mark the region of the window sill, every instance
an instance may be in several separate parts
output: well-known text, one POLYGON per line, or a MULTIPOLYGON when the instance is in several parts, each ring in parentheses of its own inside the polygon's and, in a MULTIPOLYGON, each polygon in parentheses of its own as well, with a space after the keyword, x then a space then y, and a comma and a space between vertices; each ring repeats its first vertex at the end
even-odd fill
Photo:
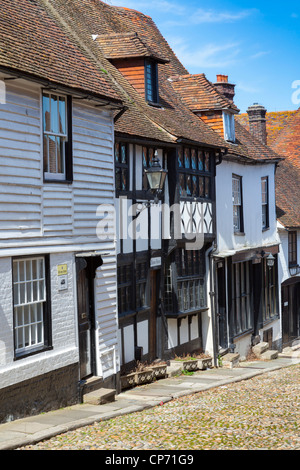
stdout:
POLYGON ((245 233, 243 232, 234 232, 234 235, 237 236, 245 236, 245 233))
POLYGON ((270 230, 270 227, 264 227, 263 229, 262 227, 262 232, 266 232, 266 231, 270 230))
POLYGON ((200 313, 208 311, 209 309, 208 307, 204 307, 196 310, 191 310, 184 312, 175 312, 177 313, 171 312, 166 312, 165 315, 167 318, 171 318, 176 319, 183 318, 189 316, 200 314, 200 313))
POLYGON ((73 181, 71 180, 52 179, 48 179, 44 178, 43 182, 45 183, 43 184, 67 184, 69 185, 73 183, 73 181))
POLYGON ((51 346, 42 346, 38 348, 37 349, 26 352, 15 354, 15 356, 14 360, 19 360, 30 357, 31 356, 45 352, 53 349, 53 347, 51 346))
POLYGON ((163 107, 161 104, 149 101, 147 101, 147 103, 149 106, 162 109, 163 107))

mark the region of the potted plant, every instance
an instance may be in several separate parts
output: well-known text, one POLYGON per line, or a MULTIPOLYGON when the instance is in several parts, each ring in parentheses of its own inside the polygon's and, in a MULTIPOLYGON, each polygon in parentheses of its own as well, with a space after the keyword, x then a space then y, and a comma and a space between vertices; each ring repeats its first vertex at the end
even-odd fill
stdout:
POLYGON ((178 366, 178 364, 180 364, 182 370, 193 371, 198 369, 198 361, 196 358, 189 356, 185 357, 175 357, 175 359, 171 360, 170 361, 170 365, 173 366, 178 366))
POLYGON ((135 383, 136 385, 140 385, 152 382, 154 375, 153 371, 150 367, 145 364, 138 362, 137 365, 135 372, 135 383))
POLYGON ((155 362, 149 366, 152 369, 153 373, 153 378, 157 380, 161 378, 164 378, 167 374, 167 364, 163 362, 155 362))

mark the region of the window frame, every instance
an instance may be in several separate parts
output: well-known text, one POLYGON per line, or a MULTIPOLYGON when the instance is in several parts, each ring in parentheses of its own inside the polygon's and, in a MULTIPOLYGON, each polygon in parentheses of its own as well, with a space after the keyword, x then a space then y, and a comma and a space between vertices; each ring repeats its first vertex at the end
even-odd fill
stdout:
POLYGON ((158 65, 156 61, 149 59, 145 59, 144 67, 145 85, 145 98, 148 103, 157 105, 159 102, 158 76, 158 65), (151 97, 149 94, 148 89, 148 85, 150 82, 151 92, 151 97), (151 67, 150 76, 148 73, 148 69, 149 65, 151 67))
POLYGON ((297 247, 297 232, 298 231, 294 230, 288 232, 288 257, 289 267, 293 267, 298 266, 298 261, 297 263, 298 258, 297 247))
POLYGON ((205 253, 201 250, 193 251, 182 248, 177 248, 173 253, 165 265, 165 278, 164 301, 166 316, 174 316, 191 315, 208 309, 207 305, 208 301, 206 293, 205 282, 206 278, 205 267, 205 253), (198 293, 198 304, 197 301, 197 285, 199 290, 198 293), (195 254, 197 259, 195 264, 195 254), (191 298, 193 304, 191 307, 191 298))
POLYGON ((115 187, 117 196, 121 194, 126 194, 129 192, 130 184, 130 156, 129 145, 128 143, 116 140, 114 146, 114 151, 115 183, 115 187), (122 174, 125 170, 126 174, 126 186, 125 188, 121 187, 117 187, 117 172, 120 171, 121 175, 121 185, 122 183, 122 174), (121 155, 121 148, 124 147, 125 149, 126 159, 126 163, 122 163, 122 162, 116 160, 116 147, 119 146, 119 155, 121 155))
POLYGON ((234 234, 244 234, 244 225, 243 204, 243 191, 242 176, 234 174, 232 176, 232 192, 233 214, 233 226, 234 234), (239 183, 239 196, 240 196, 238 204, 235 204, 234 187, 234 181, 238 181, 239 183), (239 208, 239 211, 237 211, 237 215, 239 222, 239 227, 236 226, 235 221, 236 214, 235 213, 235 207, 239 208))
POLYGON ((223 117, 224 137, 225 141, 233 143, 235 143, 236 140, 235 135, 235 123, 234 114, 226 111, 223 111, 223 117))
POLYGON ((262 204, 262 230, 267 230, 270 228, 269 223, 269 180, 268 176, 266 176, 261 178, 261 184, 262 204), (266 186, 266 190, 264 193, 263 188, 263 184, 265 182, 266 186), (266 195, 266 201, 264 201, 264 194, 266 195), (264 223, 264 216, 265 215, 265 226, 264 223), (265 210, 265 214, 264 214, 264 210, 265 210))
POLYGON ((150 310, 149 280, 149 271, 150 273, 149 258, 145 255, 139 255, 135 260, 131 257, 126 256, 123 258, 118 259, 117 268, 117 279, 118 301, 118 317, 122 318, 150 310), (130 296, 130 308, 126 309, 119 309, 123 302, 120 302, 120 295, 122 295, 122 289, 127 289, 130 296), (130 267, 130 277, 127 276, 125 281, 121 283, 120 280, 120 270, 125 267, 130 267), (145 304, 141 305, 137 298, 138 294, 143 287, 144 291, 145 304), (138 277, 137 274, 140 270, 139 266, 144 264, 145 277, 138 277))
MULTIPOLYGON (((42 124, 43 148, 43 176, 44 182, 51 183, 72 183, 73 179, 73 160, 72 155, 73 151, 72 146, 72 97, 68 95, 59 92, 54 94, 51 90, 43 89, 41 94, 42 124), (51 96, 54 96, 58 98, 64 98, 65 104, 65 133, 54 132, 45 130, 45 120, 44 113, 45 109, 44 104, 44 98, 47 94, 49 98, 50 104, 50 114, 51 112, 51 96), (44 147, 45 136, 54 136, 55 138, 62 138, 63 157, 62 159, 64 167, 64 172, 58 173, 45 171, 45 152, 44 147)), ((49 156, 48 154, 47 159, 49 166, 49 156)), ((51 121, 51 114, 50 119, 51 121)))
POLYGON ((213 201, 213 152, 210 150, 205 150, 194 147, 183 146, 178 148, 177 147, 176 155, 178 178, 179 195, 181 200, 186 200, 213 201), (190 185, 190 194, 187 193, 187 190, 190 185), (193 167, 193 161, 195 161, 196 167, 193 167), (200 184, 202 184, 202 192, 200 189, 200 184), (202 169, 199 170, 201 161, 202 169))
POLYGON ((262 265, 263 290, 262 295, 262 318, 263 324, 267 323, 274 320, 279 315, 278 296, 278 288, 277 290, 278 282, 277 257, 276 255, 276 260, 273 266, 269 267, 267 264, 267 259, 263 258, 262 265))
MULTIPOLYGON (((52 341, 51 337, 52 333, 51 328, 51 291, 49 269, 49 255, 31 255, 29 256, 18 257, 12 258, 12 283, 13 297, 12 301, 13 307, 13 320, 14 342, 14 356, 15 360, 19 359, 43 352, 52 348, 52 341), (22 325, 18 325, 16 319, 16 309, 27 306, 37 305, 42 303, 42 311, 43 319, 39 323, 43 323, 43 340, 35 345, 33 344, 28 346, 18 347, 16 337, 16 329, 21 329, 22 325), (28 291, 25 287, 27 283, 41 282, 39 281, 44 280, 44 287, 45 299, 38 302, 33 301, 19 304, 15 304, 16 294, 16 286, 20 284, 24 284, 24 295, 27 299, 28 291), (43 278, 35 279, 25 279, 25 274, 23 282, 19 280, 19 269, 18 272, 18 281, 14 281, 14 263, 20 263, 24 262, 24 269, 27 262, 40 260, 43 259, 43 278)), ((25 328, 33 325, 35 323, 31 322, 23 326, 25 328)), ((22 315, 24 319, 24 309, 22 315)), ((31 273, 32 271, 32 264, 31 266, 31 273)), ((29 309, 28 310, 28 316, 29 314, 29 309)))
POLYGON ((254 319, 253 320, 252 297, 252 291, 251 287, 252 283, 252 276, 251 261, 242 261, 244 262, 232 263, 232 268, 231 294, 232 316, 231 324, 232 326, 232 335, 235 337, 242 335, 253 329, 254 319))

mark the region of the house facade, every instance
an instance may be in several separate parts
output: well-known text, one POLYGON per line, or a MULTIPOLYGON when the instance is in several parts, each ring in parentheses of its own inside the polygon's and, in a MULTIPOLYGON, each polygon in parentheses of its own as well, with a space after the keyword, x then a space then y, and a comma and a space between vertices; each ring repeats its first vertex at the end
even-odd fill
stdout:
POLYGON ((4 91, 0 107, 1 122, 0 141, 1 164, 0 289, 0 423, 80 402, 83 386, 87 377, 98 377, 100 381, 115 384, 117 370, 116 359, 117 341, 117 314, 116 310, 117 282, 115 233, 105 240, 98 237, 97 228, 104 216, 98 206, 114 204, 114 114, 122 108, 122 102, 105 76, 92 66, 73 40, 69 38, 42 5, 24 1, 1 2, 0 32, 4 51, 1 55, 0 78, 4 91), (29 36, 15 33, 15 21, 24 28, 33 24, 36 30, 29 36), (55 63, 47 56, 44 62, 38 59, 42 51, 56 51, 55 63), (46 26, 48 37, 41 40, 39 33, 46 26), (11 45, 7 38, 9 33, 15 37, 11 45), (86 79, 84 74, 90 74, 94 80, 86 79), (21 60, 17 64, 16 50, 21 60))
POLYGON ((88 0, 68 2, 56 0, 50 3, 67 23, 70 28, 75 29, 83 43, 95 56, 102 60, 106 70, 116 83, 126 108, 122 113, 115 116, 115 175, 116 185, 115 198, 117 231, 118 275, 119 357, 122 372, 134 367, 137 360, 150 362, 156 359, 165 359, 190 352, 211 350, 212 340, 212 324, 210 316, 210 263, 208 255, 216 235, 215 175, 217 165, 221 160, 224 142, 207 124, 200 120, 187 108, 173 88, 168 78, 177 73, 187 73, 170 48, 150 17, 135 11, 88 0), (157 204, 149 190, 145 170, 152 167, 156 155, 163 169, 168 171, 163 190, 157 204), (76 26, 77 20, 83 16, 85 20, 81 27, 76 26))
POLYGON ((215 354, 223 354, 228 350, 237 352, 241 358, 246 358, 255 342, 266 341, 273 347, 279 347, 281 334, 279 314, 278 269, 279 241, 276 224, 275 183, 275 171, 280 158, 270 149, 241 126, 237 119, 239 111, 234 103, 234 85, 228 82, 228 76, 218 75, 215 84, 208 81, 204 74, 196 75, 176 76, 171 78, 173 87, 180 93, 186 105, 224 139, 227 151, 216 171, 216 202, 217 212, 216 221, 217 231, 216 244, 213 254, 213 262, 215 301, 214 309, 215 321, 214 338, 215 354))
POLYGON ((284 158, 277 168, 275 181, 276 189, 277 227, 280 245, 278 279, 279 285, 279 303, 281 322, 281 340, 283 348, 291 346, 300 336, 300 304, 299 300, 300 292, 299 243, 300 212, 299 181, 300 159, 298 144, 300 138, 299 127, 299 110, 282 112, 269 112, 262 106, 251 106, 256 109, 255 115, 239 115, 240 122, 249 129, 251 133, 260 135, 275 152, 284 158))

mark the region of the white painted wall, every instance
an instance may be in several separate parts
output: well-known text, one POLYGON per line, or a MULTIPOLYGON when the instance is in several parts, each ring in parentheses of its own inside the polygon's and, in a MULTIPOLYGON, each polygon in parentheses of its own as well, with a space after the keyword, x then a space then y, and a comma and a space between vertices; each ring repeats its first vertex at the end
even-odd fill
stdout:
POLYGON ((276 215, 274 181, 274 164, 266 165, 246 165, 230 162, 224 160, 221 165, 217 165, 216 184, 217 229, 217 239, 218 251, 221 252, 234 250, 235 251, 251 248, 265 246, 277 243, 278 239, 276 228, 276 215), (245 235, 235 235, 233 229, 232 174, 242 176, 243 194, 244 230, 245 235), (261 178, 265 176, 269 176, 269 213, 270 227, 267 231, 262 231, 261 193, 261 178))
POLYGON ((103 216, 96 209, 103 204, 110 205, 108 218, 113 219, 114 191, 114 132, 112 112, 95 107, 91 101, 73 99, 73 184, 56 183, 43 184, 43 165, 41 87, 37 84, 22 80, 7 82, 6 91, 6 104, 0 104, 0 274, 1 279, 0 292, 0 387, 6 386, 78 361, 76 287, 74 254, 78 252, 97 250, 104 256, 104 264, 97 272, 95 293, 97 336, 98 371, 106 377, 114 372, 112 347, 116 348, 117 359, 119 354, 117 335, 118 326, 116 301, 117 293, 116 264, 116 230, 112 228, 109 238, 100 240, 97 235, 96 229, 103 216), (51 268, 52 324, 53 350, 13 362, 13 312, 11 294, 12 286, 11 257, 50 253, 51 268), (57 293, 57 280, 55 276, 56 264, 64 262, 68 264, 68 290, 57 293))

